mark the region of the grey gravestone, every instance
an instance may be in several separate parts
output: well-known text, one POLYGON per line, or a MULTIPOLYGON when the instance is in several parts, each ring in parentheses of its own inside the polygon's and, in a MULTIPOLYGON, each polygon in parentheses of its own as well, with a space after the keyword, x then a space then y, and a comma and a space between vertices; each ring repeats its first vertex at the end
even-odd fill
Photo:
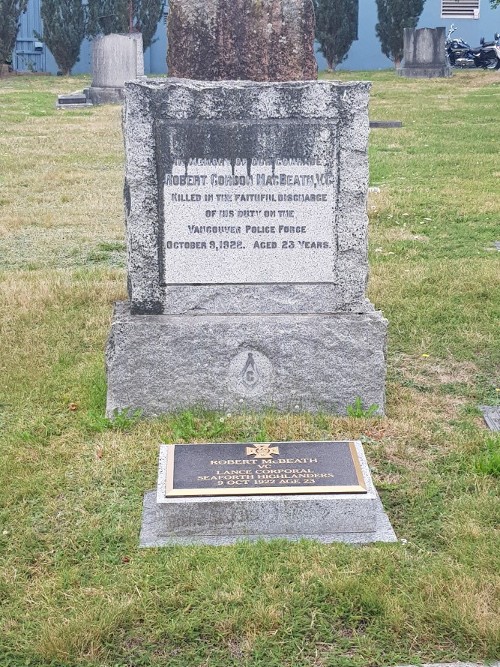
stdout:
POLYGON ((125 114, 126 198, 129 302, 116 305, 107 351, 108 390, 107 411, 141 409, 149 416, 199 405, 211 408, 236 410, 268 408, 344 413, 359 396, 366 407, 376 404, 380 413, 384 412, 386 321, 365 298, 367 275, 368 83, 313 82, 262 84, 243 82, 201 82, 171 79, 126 84, 125 114))
POLYGON ((138 32, 125 35, 115 34, 96 37, 92 43, 92 72, 93 78, 91 86, 87 91, 87 95, 93 104, 116 103, 122 103, 124 95, 124 86, 126 81, 144 79, 144 64, 142 35, 138 32))
POLYGON ((245 80, 264 81, 307 80, 316 79, 317 67, 314 51, 314 12, 312 0, 170 0, 168 20, 168 70, 170 76, 193 79, 212 80, 245 80))
POLYGON ((401 76, 430 78, 435 77, 446 77, 451 76, 451 69, 447 61, 445 45, 445 27, 436 28, 404 29, 404 65, 398 72, 401 76))
POLYGON ((253 477, 254 481, 262 477, 262 483, 269 487, 269 478, 275 478, 274 485, 279 485, 279 473, 273 474, 278 469, 299 471, 287 473, 289 478, 301 477, 300 484, 310 478, 315 468, 315 447, 319 445, 332 451, 327 463, 328 469, 345 481, 356 483, 359 475, 349 467, 353 465, 344 457, 346 446, 354 447, 364 492, 325 493, 320 490, 310 494, 294 494, 290 481, 281 493, 262 495, 229 495, 196 497, 192 496, 174 497, 167 495, 168 478, 173 466, 173 446, 161 446, 157 490, 145 493, 140 546, 147 547, 193 544, 226 545, 243 539, 247 540, 284 538, 292 540, 307 538, 327 543, 340 541, 350 543, 392 542, 397 540, 372 481, 361 443, 306 443, 242 443, 227 445, 184 445, 192 450, 192 460, 196 461, 204 447, 230 448, 231 454, 238 448, 238 459, 222 459, 220 471, 215 459, 212 466, 229 490, 231 478, 253 477), (283 452, 288 450, 286 458, 300 463, 289 463, 287 469, 273 460, 252 458, 252 450, 267 445, 269 450, 278 449, 276 456, 283 457, 283 452), (345 450, 336 455, 336 448, 345 450), (251 476, 246 470, 253 469, 251 476))
POLYGON ((500 431, 500 406, 488 406, 481 405, 479 408, 483 415, 485 421, 490 430, 495 431, 500 431))

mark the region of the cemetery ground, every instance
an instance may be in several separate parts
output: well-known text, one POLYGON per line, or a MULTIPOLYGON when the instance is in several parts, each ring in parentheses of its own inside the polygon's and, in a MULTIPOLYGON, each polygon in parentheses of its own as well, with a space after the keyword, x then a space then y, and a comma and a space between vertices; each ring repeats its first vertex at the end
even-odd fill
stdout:
POLYGON ((448 79, 423 80, 396 78, 393 72, 341 74, 341 78, 373 79, 370 118, 402 120, 403 128, 370 131, 370 200, 370 298, 389 320, 387 406, 385 418, 369 416, 353 406, 350 417, 277 413, 231 415, 198 410, 156 419, 119 418, 113 423, 105 418, 104 348, 114 301, 126 298, 122 197, 123 161, 120 108, 111 106, 80 110, 55 111, 55 95, 85 86, 84 78, 13 77, 0 81, 0 666, 5 667, 228 667, 360 667, 457 660, 491 660, 500 658, 499 512, 500 438, 487 429, 476 406, 500 402, 499 360, 500 256, 493 243, 500 239, 500 78, 498 72, 464 71, 448 79), (381 497, 400 542, 360 547, 279 541, 223 547, 184 547, 138 550, 143 493, 155 485, 159 443, 361 438, 381 497))

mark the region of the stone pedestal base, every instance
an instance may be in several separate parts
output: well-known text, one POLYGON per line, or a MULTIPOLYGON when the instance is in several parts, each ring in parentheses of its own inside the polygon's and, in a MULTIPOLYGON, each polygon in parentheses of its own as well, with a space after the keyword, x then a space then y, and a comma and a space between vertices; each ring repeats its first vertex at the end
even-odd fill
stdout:
POLYGON ((98 87, 92 86, 87 90, 89 98, 93 105, 108 104, 122 104, 124 99, 124 87, 98 87))
POLYGON ((238 496, 216 497, 187 497, 179 498, 165 497, 166 467, 160 458, 157 490, 146 492, 144 499, 143 518, 139 546, 150 547, 196 544, 217 545, 229 545, 241 540, 275 539, 280 538, 295 540, 306 538, 326 543, 337 542, 358 543, 398 541, 373 484, 361 443, 356 445, 367 493, 363 494, 348 493, 332 494, 238 496))
POLYGON ((275 315, 130 315, 129 303, 117 303, 107 348, 107 371, 108 379, 107 414, 111 416, 117 411, 141 409, 145 415, 155 415, 198 406, 220 410, 238 411, 271 408, 286 411, 325 411, 341 415, 359 397, 366 408, 376 403, 380 415, 385 409, 385 347, 387 322, 378 312, 352 313, 275 315))
POLYGON ((453 74, 451 68, 447 65, 441 65, 439 66, 405 67, 398 69, 398 75, 411 78, 426 78, 445 77, 449 77, 453 74))

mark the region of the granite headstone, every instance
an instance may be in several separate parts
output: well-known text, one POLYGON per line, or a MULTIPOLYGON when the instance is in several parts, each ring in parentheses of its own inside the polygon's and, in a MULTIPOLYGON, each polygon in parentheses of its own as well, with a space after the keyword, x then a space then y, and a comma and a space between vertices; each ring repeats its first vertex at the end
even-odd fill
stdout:
POLYGON ((368 95, 368 83, 312 82, 262 83, 244 82, 205 82, 170 79, 126 83, 125 128, 126 162, 126 198, 129 302, 117 304, 107 350, 108 387, 107 412, 138 408, 151 415, 197 406, 230 410, 274 408, 343 413, 359 396, 366 407, 375 404, 380 414, 384 411, 386 321, 365 297, 367 277, 368 95))

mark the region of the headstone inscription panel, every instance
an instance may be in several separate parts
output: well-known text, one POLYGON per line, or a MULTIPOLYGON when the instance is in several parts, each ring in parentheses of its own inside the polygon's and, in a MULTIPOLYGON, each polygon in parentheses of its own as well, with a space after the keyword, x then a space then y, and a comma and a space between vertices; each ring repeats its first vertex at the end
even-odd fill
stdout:
POLYGON ((166 174, 163 187, 164 257, 164 281, 171 284, 236 283, 302 283, 335 282, 334 268, 336 247, 333 220, 336 176, 316 159, 286 158, 267 160, 253 158, 217 159, 192 158, 187 162, 177 159, 172 168, 172 173, 166 174))

